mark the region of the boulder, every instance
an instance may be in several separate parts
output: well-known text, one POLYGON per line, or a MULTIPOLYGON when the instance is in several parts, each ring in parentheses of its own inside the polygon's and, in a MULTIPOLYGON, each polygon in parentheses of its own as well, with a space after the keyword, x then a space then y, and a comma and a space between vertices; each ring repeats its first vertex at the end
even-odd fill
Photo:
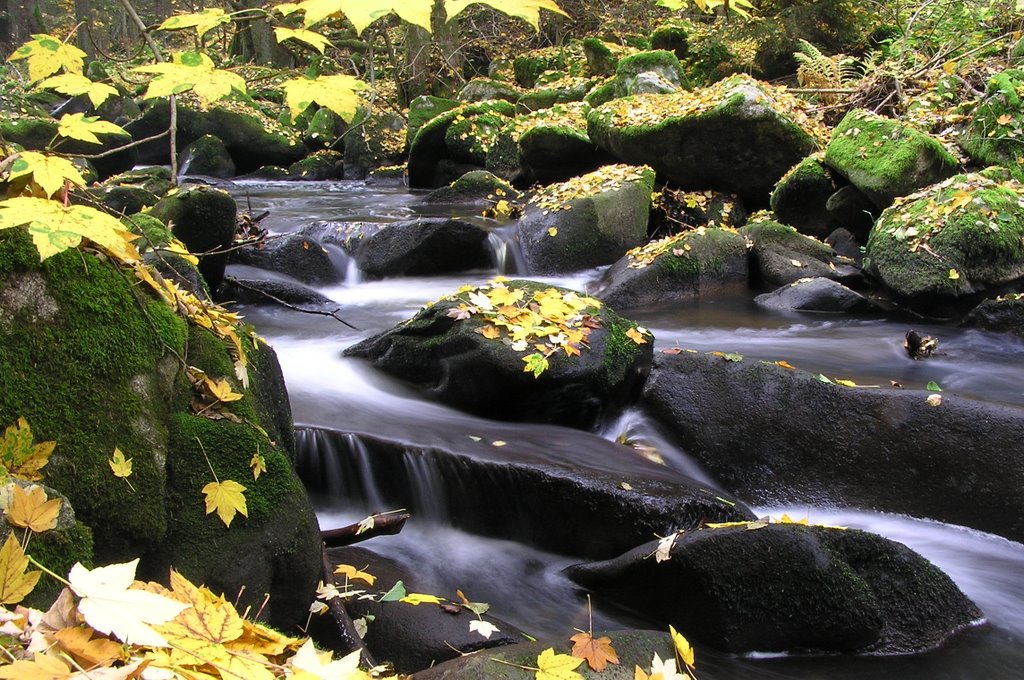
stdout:
POLYGON ((872 302, 863 295, 830 278, 813 277, 799 279, 768 293, 758 295, 755 299, 756 304, 767 309, 779 311, 827 312, 845 312, 850 313, 872 311, 875 307, 872 302))
POLYGON ((362 273, 370 278, 382 278, 392 276, 423 276, 464 271, 489 267, 492 263, 487 231, 474 224, 454 218, 419 218, 387 224, 373 234, 361 240, 354 257, 362 273))
POLYGON ((865 269, 880 280, 896 297, 918 310, 939 316, 948 316, 964 311, 986 295, 1001 292, 1019 283, 1024 274, 1024 214, 1020 207, 1024 199, 1024 184, 1012 179, 1000 181, 978 173, 957 176, 904 198, 885 211, 872 229, 865 253, 865 269))
POLYGON ((686 189, 714 188, 736 193, 751 206, 765 206, 774 185, 792 166, 817 148, 813 127, 797 100, 783 91, 742 75, 735 75, 708 88, 671 95, 662 94, 640 95, 613 100, 592 111, 588 116, 588 132, 591 139, 622 162, 649 165, 664 179, 686 189))
POLYGON ((303 136, 303 142, 307 148, 316 151, 332 149, 348 128, 344 120, 334 112, 326 108, 319 108, 310 118, 303 136))
POLYGON ((410 320, 344 350, 345 355, 368 359, 375 367, 421 388, 438 401, 489 418, 559 424, 590 428, 634 397, 646 376, 652 344, 635 326, 595 300, 570 291, 527 281, 511 281, 457 292, 423 309, 410 320))
POLYGON ((737 294, 747 290, 748 284, 748 255, 745 240, 733 230, 699 228, 661 239, 630 251, 603 275, 597 296, 614 309, 631 309, 649 307, 724 294, 737 294))
POLYGON ((651 235, 670 235, 702 227, 735 229, 743 226, 749 217, 748 211, 735 194, 723 193, 710 190, 696 191, 684 191, 665 185, 653 199, 651 219, 648 230, 651 235))
POLYGON ((344 172, 343 153, 331 150, 319 150, 288 166, 288 179, 298 180, 321 181, 343 178, 344 172))
POLYGON ((524 94, 516 102, 516 113, 527 113, 549 108, 555 105, 573 102, 582 102, 591 89, 598 83, 599 79, 584 77, 565 76, 556 80, 540 85, 524 94))
POLYGON ((761 505, 806 503, 868 508, 935 519, 994 533, 1019 541, 1024 537, 1024 518, 1014 510, 1024 504, 1024 460, 1016 453, 1024 433, 1024 410, 916 389, 858 388, 824 382, 822 377, 770 363, 750 360, 730 361, 717 356, 684 352, 674 355, 658 355, 641 403, 677 437, 684 450, 705 467, 728 490, 761 505), (939 406, 930 405, 928 397, 942 397, 939 406))
POLYGON ((300 283, 287 280, 242 278, 230 275, 225 277, 220 292, 220 297, 238 304, 278 304, 282 302, 291 305, 306 308, 336 305, 334 301, 313 289, 300 283))
POLYGON ((473 78, 459 92, 458 99, 463 102, 476 102, 492 100, 503 100, 514 103, 523 95, 523 91, 514 84, 503 81, 486 78, 473 78))
MULTIPOLYGON (((316 429, 316 439, 337 457, 323 467, 300 468, 303 478, 314 492, 332 483, 325 478, 326 469, 358 470, 372 476, 381 503, 408 508, 415 516, 448 523, 466 532, 531 545, 554 553, 609 560, 656 535, 667 535, 679 529, 693 531, 704 521, 738 521, 755 519, 750 509, 731 495, 649 460, 633 449, 586 432, 568 431, 564 428, 532 426, 528 435, 514 425, 505 425, 505 446, 494 446, 491 441, 462 437, 436 441, 416 429, 384 436, 375 432, 343 433, 316 429), (423 494, 424 472, 430 477, 431 494, 423 494)), ((361 491, 349 486, 351 496, 358 497, 361 491)), ((493 435, 504 436, 500 425, 493 435)))
POLYGON ((234 176, 236 171, 235 164, 223 141, 219 138, 212 135, 203 135, 186 146, 179 159, 179 174, 184 175, 198 175, 219 178, 229 178, 234 176))
POLYGON ((465 174, 447 186, 436 189, 423 198, 423 202, 429 204, 445 204, 482 206, 490 206, 500 199, 511 200, 518 198, 519 192, 511 186, 508 182, 485 170, 477 170, 465 174))
POLYGON ((405 119, 396 112, 380 107, 371 109, 361 107, 349 125, 344 138, 343 154, 344 160, 344 179, 363 179, 376 168, 401 163, 404 159, 407 146, 407 128, 405 119))
MULTIPOLYGON (((461 121, 483 114, 488 114, 487 121, 491 121, 494 115, 510 117, 514 114, 514 107, 511 103, 499 100, 464 104, 438 114, 421 126, 409 146, 408 173, 410 186, 420 188, 435 188, 443 185, 472 169, 480 169, 467 167, 453 176, 455 169, 451 165, 456 165, 450 157, 448 141, 448 130, 457 120, 461 121)), ((452 139, 453 147, 462 148, 464 140, 452 139)))
MULTIPOLYGON (((162 199, 150 208, 150 214, 160 220, 171 229, 174 236, 184 244, 190 252, 199 254, 217 250, 224 251, 232 245, 236 229, 236 217, 237 209, 234 199, 224 191, 202 185, 181 190, 162 199)), ((214 254, 200 255, 199 269, 207 283, 210 291, 215 294, 222 280, 228 257, 226 251, 214 254)))
POLYGON ((942 571, 904 545, 864 531, 759 521, 738 526, 704 529, 676 536, 665 558, 653 558, 661 546, 654 540, 609 561, 570 566, 566 572, 574 581, 596 592, 602 600, 614 600, 658 623, 668 623, 707 644, 729 653, 822 651, 847 653, 904 654, 929 650, 981 619, 983 614, 942 571))
POLYGON ((656 50, 637 53, 622 57, 617 64, 615 74, 615 97, 623 97, 636 94, 665 93, 676 92, 683 88, 686 81, 682 65, 675 53, 665 50, 656 50))
POLYGON ((845 229, 853 235, 861 244, 865 243, 877 217, 881 211, 874 204, 869 197, 852 184, 848 184, 839 188, 826 201, 825 208, 833 224, 841 229, 845 229))
POLYGON ((22 229, 10 229, 0 239, 0 423, 11 423, 24 416, 38 439, 59 442, 45 470, 45 482, 68 497, 79 520, 92 530, 96 563, 124 562, 140 556, 139 578, 165 580, 172 565, 190 579, 234 598, 244 584, 243 606, 259 607, 266 592, 271 595, 267 617, 286 629, 304 620, 320 571, 319 533, 314 515, 284 447, 290 442, 291 425, 283 383, 274 377, 272 355, 262 356, 243 333, 238 334, 249 359, 249 389, 235 380, 235 361, 227 342, 177 316, 173 308, 117 270, 111 262, 78 250, 65 251, 40 262, 29 237, 22 229), (184 371, 185 365, 197 367, 213 380, 225 379, 242 398, 223 408, 239 421, 202 417, 192 405, 196 394, 184 371), (211 466, 221 481, 231 479, 243 482, 249 516, 236 516, 229 529, 217 516, 205 513, 202 489, 213 480, 211 466), (116 446, 133 462, 132 487, 110 473, 108 462, 116 446), (264 458, 267 470, 254 481, 249 463, 257 450, 264 458))
POLYGON ((486 156, 499 132, 507 122, 507 116, 493 112, 481 112, 455 119, 446 129, 444 139, 448 159, 456 164, 462 164, 483 167, 486 161, 486 156))
POLYGON ((1012 333, 1019 336, 1024 336, 1024 294, 1017 293, 985 300, 972 310, 964 320, 964 325, 979 327, 992 331, 1012 333))
POLYGON ((231 254, 231 262, 235 264, 248 265, 262 269, 287 275, 302 283, 313 285, 339 283, 344 279, 344 268, 337 267, 331 253, 316 239, 301 233, 283 235, 257 244, 243 246, 231 254))
POLYGON ((533 88, 537 83, 539 77, 547 71, 559 71, 567 67, 567 60, 569 56, 564 49, 554 48, 544 48, 532 50, 514 58, 513 65, 513 70, 516 83, 523 88, 533 88))
POLYGON ((828 200, 839 188, 832 171, 822 162, 820 154, 813 154, 798 163, 781 178, 772 191, 770 199, 770 208, 781 222, 792 226, 802 233, 823 239, 837 227, 826 207, 828 200))
POLYGON ((588 71, 591 75, 605 77, 614 75, 620 57, 629 53, 629 48, 625 48, 617 43, 606 41, 596 37, 585 37, 582 42, 582 46, 587 63, 588 71))
POLYGON ((645 242, 655 173, 649 168, 620 165, 612 165, 562 183, 544 187, 532 196, 517 226, 516 231, 529 271, 538 274, 554 274, 585 269, 615 262, 628 250, 645 242))
POLYGON ((879 209, 889 206, 897 198, 949 177, 957 172, 958 164, 955 158, 940 141, 916 129, 907 123, 890 119, 860 109, 849 112, 833 131, 831 140, 825 150, 825 162, 870 198, 879 209))
POLYGON ((862 279, 861 273, 849 259, 837 255, 830 246, 812 237, 799 233, 796 229, 765 217, 748 223, 739 232, 751 243, 752 279, 757 283, 773 287, 790 283, 802 278, 817 277, 834 279, 845 283, 858 282, 862 279))
POLYGON ((460 105, 459 101, 427 95, 421 95, 412 100, 409 105, 407 132, 407 146, 411 147, 412 141, 422 126, 435 117, 460 105))
POLYGON ((677 58, 682 59, 686 58, 688 51, 688 35, 685 25, 670 22, 657 26, 651 35, 651 47, 656 50, 667 50, 673 52, 677 58))
POLYGON ((1024 70, 1015 68, 1005 70, 991 77, 987 84, 984 95, 973 111, 967 123, 959 133, 958 142, 974 162, 984 166, 999 165, 1007 168, 1017 180, 1024 181, 1024 151, 1019 142, 1019 131, 1024 121, 1022 111, 1021 88, 1024 83, 1024 70))

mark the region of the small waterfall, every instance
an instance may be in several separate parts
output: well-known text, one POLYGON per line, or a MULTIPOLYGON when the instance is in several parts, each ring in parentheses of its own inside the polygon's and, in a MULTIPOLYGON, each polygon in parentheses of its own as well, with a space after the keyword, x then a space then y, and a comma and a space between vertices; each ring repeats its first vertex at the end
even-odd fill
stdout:
POLYGON ((445 498, 445 483, 436 465, 424 455, 408 451, 403 454, 403 465, 409 481, 410 502, 408 504, 418 515, 434 521, 447 521, 447 512, 445 498))
POLYGON ((297 467, 300 478, 310 491, 338 502, 344 501, 360 504, 375 511, 386 509, 386 504, 374 478, 371 456, 362 440, 356 434, 340 433, 314 428, 296 428, 297 467))
POLYGON ((350 287, 355 286, 363 282, 363 276, 354 257, 349 257, 345 268, 344 283, 350 287))
POLYGON ((353 258, 344 249, 337 245, 332 243, 325 243, 323 247, 334 269, 340 274, 344 275, 347 284, 350 270, 353 266, 353 258))
POLYGON ((526 274, 527 270, 525 262, 514 232, 514 227, 508 226, 502 226, 494 229, 488 234, 488 241, 492 251, 492 256, 498 275, 505 275, 526 274))

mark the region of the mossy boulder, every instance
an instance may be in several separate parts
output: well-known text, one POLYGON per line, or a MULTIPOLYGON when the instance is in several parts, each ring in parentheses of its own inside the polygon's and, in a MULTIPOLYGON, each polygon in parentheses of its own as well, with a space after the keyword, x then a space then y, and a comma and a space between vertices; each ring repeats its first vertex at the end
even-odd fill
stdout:
POLYGON ((883 213, 872 230, 867 245, 864 267, 899 298, 919 310, 945 316, 961 311, 984 296, 1000 292, 1020 282, 1024 273, 1024 185, 1015 180, 997 181, 978 173, 957 176, 898 201, 883 213))
MULTIPOLYGON (((162 199, 150 208, 150 214, 160 220, 171 229, 174 235, 194 253, 204 253, 218 250, 223 251, 232 245, 236 229, 237 207, 233 198, 224 191, 203 185, 179 191, 162 199)), ((222 280, 228 256, 226 252, 198 256, 200 261, 198 266, 211 291, 215 294, 222 280)))
POLYGON ((315 152, 288 167, 288 179, 298 180, 321 181, 343 178, 344 169, 343 154, 337 151, 329 150, 321 150, 315 152))
POLYGON ((785 174, 773 188, 769 204, 772 211, 782 223, 793 226, 802 233, 820 238, 824 238, 838 227, 826 207, 828 200, 839 188, 832 170, 825 165, 820 154, 814 154, 802 160, 785 174))
POLYGON ((765 206, 774 185, 790 168, 817 148, 812 125, 795 98, 746 76, 736 75, 707 89, 670 95, 661 94, 641 95, 616 99, 593 110, 588 116, 588 132, 591 139, 622 162, 650 165, 663 178, 683 188, 716 189, 734 192, 752 207, 765 206))
POLYGON ((447 186, 435 190, 423 198, 423 202, 429 204, 492 205, 500 199, 513 200, 518 197, 519 193, 510 183, 485 170, 477 170, 466 173, 447 186))
POLYGON ((170 168, 162 166, 151 166, 130 170, 113 176, 102 182, 106 186, 131 186, 140 188, 161 198, 166 193, 173 187, 170 168))
POLYGON ((677 304, 682 301, 743 292, 748 288, 748 255, 745 241, 735 230, 698 228, 670 236, 631 250, 604 274, 597 296, 615 309, 629 309, 677 304))
POLYGON ((347 129, 347 125, 343 119, 328 108, 319 108, 310 118, 303 136, 303 141, 307 148, 316 151, 332 148, 347 129))
POLYGON ((460 101, 427 95, 422 95, 412 100, 409 105, 407 132, 407 146, 411 146, 413 140, 421 127, 435 117, 460 105, 460 101))
POLYGON ((530 273, 555 274, 579 270, 615 262, 628 250, 645 243, 655 173, 649 168, 620 165, 610 165, 583 176, 543 188, 532 196, 516 228, 516 234, 530 273))
POLYGON ((523 95, 523 91, 512 83, 488 78, 473 78, 459 91, 458 100, 464 102, 476 102, 492 100, 503 100, 514 103, 523 95))
POLYGON ((566 572, 576 582, 595 591, 602 600, 618 601, 659 624, 669 623, 698 640, 729 653, 812 651, 903 655, 932 649, 983 617, 980 611, 943 572, 906 546, 863 531, 791 524, 755 524, 700 530, 676 536, 666 559, 650 559, 660 546, 655 540, 609 561, 570 566, 566 572))
POLYGON ((627 55, 618 61, 615 74, 615 95, 621 97, 635 94, 650 93, 649 84, 650 78, 644 79, 644 75, 653 74, 673 92, 683 88, 686 80, 682 65, 675 53, 665 50, 654 50, 627 55))
POLYGON ((632 51, 616 43, 609 42, 596 37, 585 37, 581 43, 587 63, 588 70, 591 75, 605 77, 614 75, 619 59, 632 51))
POLYGON ((1008 168, 1016 179, 1024 182, 1024 148, 1019 140, 1024 129, 1024 118, 1022 98, 1024 91, 1024 69, 1008 69, 989 78, 984 95, 972 113, 969 121, 958 137, 958 142, 976 164, 985 165, 1000 165, 1008 168))
POLYGON ((346 349, 344 355, 368 359, 373 366, 416 386, 440 402, 489 418, 559 424, 584 428, 592 427, 634 396, 642 384, 651 358, 651 341, 640 344, 626 335, 635 325, 596 301, 571 291, 526 281, 511 281, 506 284, 492 284, 474 292, 493 295, 500 285, 524 301, 535 300, 539 323, 569 324, 559 339, 570 343, 582 329, 598 326, 584 332, 587 346, 578 345, 578 353, 555 344, 546 358, 534 345, 547 342, 538 336, 531 344, 510 330, 501 332, 488 314, 469 311, 481 309, 468 296, 473 290, 457 293, 428 306, 410 320, 346 349), (570 301, 579 311, 571 312, 554 300, 570 301), (538 299, 553 307, 540 308, 538 299), (511 339, 508 345, 499 338, 511 339))
POLYGON ((753 283, 772 287, 791 283, 799 279, 811 277, 822 277, 849 283, 859 281, 862 277, 852 261, 837 255, 828 244, 799 232, 793 227, 765 217, 752 220, 739 231, 751 243, 752 271, 753 283))
POLYGON ((685 59, 689 50, 689 43, 688 32, 685 25, 674 23, 667 23, 657 26, 651 35, 651 47, 656 50, 666 50, 671 52, 679 59, 685 59))
POLYGON ((183 175, 200 175, 218 178, 229 178, 235 175, 235 165, 223 141, 219 138, 212 135, 204 135, 185 147, 179 160, 179 172, 183 175))
POLYGON ((498 113, 490 112, 483 112, 473 115, 469 115, 462 118, 456 118, 446 130, 444 139, 448 158, 458 164, 465 164, 483 167, 486 162, 486 156, 499 132, 507 122, 507 117, 498 113))
POLYGON ((390 111, 382 107, 377 107, 372 110, 362 106, 349 125, 344 138, 344 179, 363 179, 373 170, 379 167, 399 163, 403 160, 407 144, 406 120, 396 112, 390 111))
POLYGON ((582 102, 589 92, 600 80, 588 77, 576 77, 566 76, 537 87, 523 95, 516 102, 517 113, 527 113, 552 107, 557 104, 572 102, 582 102))
MULTIPOLYGON (((465 140, 452 133, 451 144, 461 158, 475 158, 471 154, 472 142, 467 142, 472 124, 463 122, 484 114, 488 116, 485 120, 487 131, 492 129, 491 121, 497 120, 492 116, 510 117, 514 116, 514 105, 501 100, 464 104, 436 115, 420 128, 410 145, 408 163, 408 174, 410 187, 435 188, 444 185, 470 170, 480 168, 464 167, 473 164, 462 162, 461 171, 451 176, 454 169, 450 153, 448 130, 457 123, 467 136, 465 140)), ((494 142, 492 138, 487 140, 487 148, 494 142)), ((485 160, 478 164, 483 166, 485 160)))
POLYGON ((438 217, 407 220, 390 223, 360 241, 355 258, 361 272, 367 277, 372 279, 396 276, 424 276, 488 268, 492 263, 487 232, 479 226, 459 219, 438 217))
POLYGON ((515 58, 512 66, 516 83, 520 86, 526 88, 531 88, 535 86, 540 76, 547 71, 559 71, 567 67, 568 57, 564 49, 552 48, 544 48, 530 51, 515 58))
POLYGON ((1007 332, 1024 337, 1024 294, 1017 293, 988 299, 981 303, 968 314, 964 321, 965 325, 979 327, 998 332, 1007 332))
POLYGON ((831 140, 825 150, 825 163, 847 179, 874 202, 878 208, 885 208, 897 198, 949 177, 957 172, 958 162, 940 141, 916 129, 908 123, 890 119, 859 109, 849 112, 833 131, 831 140))
POLYGON ((77 196, 80 192, 87 197, 87 201, 99 201, 115 213, 130 215, 136 214, 148 207, 155 205, 164 194, 171 188, 170 173, 168 168, 158 166, 127 171, 108 178, 97 186, 92 186, 75 192, 72 196, 73 201, 77 200, 77 196))
POLYGON ((258 608, 265 592, 271 594, 270 620, 289 627, 303 620, 319 574, 319 536, 314 515, 281 445, 288 435, 271 415, 282 401, 257 403, 258 384, 265 376, 256 359, 249 363, 250 390, 236 382, 234 362, 224 341, 178 317, 168 305, 135 284, 108 261, 81 251, 66 251, 41 262, 27 234, 18 229, 0 235, 0 423, 26 417, 37 440, 56 440, 58 445, 45 470, 45 482, 67 496, 79 520, 92 530, 96 564, 141 559, 139 577, 165 580, 172 565, 189 578, 234 597, 245 583, 244 603, 258 608), (183 366, 194 365, 215 379, 225 379, 244 396, 228 409, 240 422, 199 417, 191 407, 194 393, 183 366), (236 479, 245 485, 249 517, 237 516, 229 529, 216 516, 205 514, 202 488, 212 480, 211 466, 220 480, 236 479), (133 460, 132 487, 112 474, 107 462, 116 446, 133 460), (248 464, 256 451, 265 457, 267 471, 254 481, 248 464), (263 432, 276 432, 274 444, 263 432))

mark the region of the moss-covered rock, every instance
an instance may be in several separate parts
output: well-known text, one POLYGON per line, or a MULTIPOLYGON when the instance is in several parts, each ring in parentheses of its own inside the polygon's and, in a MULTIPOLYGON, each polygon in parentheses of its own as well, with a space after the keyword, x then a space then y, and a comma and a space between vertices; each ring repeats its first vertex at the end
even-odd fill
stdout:
MULTIPOLYGON (((460 176, 465 172, 476 168, 466 167, 453 176, 446 176, 451 173, 448 143, 448 129, 454 124, 484 114, 510 117, 514 115, 514 105, 501 99, 483 102, 464 104, 436 115, 420 128, 410 146, 408 162, 408 174, 410 186, 433 188, 444 185, 460 176), (447 167, 444 161, 449 161, 447 167)), ((453 139, 453 144, 462 140, 453 139)))
POLYGON ((477 170, 465 174, 447 186, 434 190, 423 199, 423 203, 438 204, 449 204, 490 206, 500 199, 513 200, 518 197, 519 193, 510 183, 485 170, 477 170))
POLYGON ((531 51, 516 57, 513 62, 513 68, 515 80, 518 85, 525 88, 531 88, 535 86, 541 75, 547 71, 558 71, 564 69, 568 63, 568 56, 564 49, 554 48, 544 48, 531 51))
POLYGON ((702 227, 670 236, 631 250, 603 275, 598 297, 613 308, 622 310, 673 304, 683 301, 745 291, 748 285, 748 258, 745 240, 734 230, 702 227))
POLYGON ((562 183, 545 187, 532 196, 517 226, 516 233, 530 272, 548 274, 564 273, 612 263, 620 258, 628 250, 645 242, 655 174, 650 168, 619 165, 611 165, 562 183))
POLYGON ((200 175, 218 178, 226 178, 233 177, 235 173, 235 164, 222 140, 212 135, 203 135, 185 148, 180 157, 179 173, 183 175, 200 175))
POLYGON ((939 645, 983 616, 947 575, 906 546, 863 531, 789 524, 759 524, 691 531, 674 538, 667 559, 649 559, 661 547, 655 540, 612 560, 569 567, 566 571, 574 581, 640 612, 658 623, 669 623, 699 640, 727 652, 822 650, 848 653, 899 654, 923 651, 939 645))
POLYGON ((592 298, 585 298, 574 292, 527 281, 511 281, 456 293, 429 306, 408 321, 346 349, 345 355, 368 359, 377 368, 421 388, 437 400, 475 414, 503 420, 551 423, 590 428, 633 397, 641 386, 652 354, 649 338, 641 345, 626 335, 628 331, 636 334, 635 325, 592 298), (552 351, 544 358, 535 345, 548 342, 532 333, 513 339, 512 323, 499 331, 500 320, 474 305, 470 293, 493 294, 506 292, 524 301, 535 300, 537 318, 526 325, 541 323, 565 326, 564 332, 551 345, 552 351), (565 350, 557 342, 576 343, 575 351, 565 350), (541 307, 538 299, 547 301, 555 307, 541 307), (562 305, 573 303, 574 312, 562 305))
POLYGON ((922 311, 946 316, 956 313, 985 295, 1000 291, 1024 278, 1024 185, 1015 180, 997 181, 978 173, 957 176, 898 201, 883 213, 872 230, 867 245, 865 267, 899 298, 922 311))
POLYGON ((486 156, 499 132, 507 122, 507 117, 493 112, 484 112, 473 115, 456 118, 445 132, 445 144, 448 158, 457 163, 473 165, 483 167, 486 162, 486 156))
POLYGON ((678 57, 672 52, 665 50, 641 52, 623 57, 617 64, 615 76, 615 93, 617 97, 645 93, 645 85, 650 79, 645 80, 644 75, 652 73, 674 91, 684 87, 686 79, 683 69, 678 57))
POLYGON ((348 126, 342 118, 328 108, 319 108, 311 117, 303 135, 303 141, 307 148, 315 151, 333 148, 348 126))
POLYGON ((914 128, 910 124, 885 118, 864 110, 855 110, 846 115, 833 131, 832 138, 825 150, 825 163, 845 177, 880 208, 886 208, 895 199, 951 176, 957 172, 958 163, 953 155, 936 139, 914 128))
POLYGON ((605 77, 614 75, 619 59, 623 56, 630 54, 633 50, 615 43, 606 41, 596 37, 587 37, 581 42, 590 75, 605 77))
POLYGON ((426 95, 421 95, 410 102, 408 113, 407 136, 407 146, 411 147, 413 140, 422 126, 435 117, 447 111, 457 107, 460 103, 455 100, 426 95))
POLYGON ((1024 90, 1024 69, 1007 69, 989 79, 984 96, 974 110, 968 123, 958 137, 959 144, 975 162, 984 165, 1001 165, 1007 167, 1016 179, 1024 181, 1024 149, 1020 141, 1024 126, 1024 114, 1022 110, 1022 94, 1024 90))
POLYGON ((640 95, 613 100, 588 114, 588 133, 593 141, 623 162, 650 165, 665 179, 685 188, 713 188, 735 192, 753 207, 766 205, 771 189, 786 171, 816 148, 815 127, 802 112, 803 105, 783 92, 745 76, 734 76, 708 89, 671 95, 640 95))
POLYGON ((527 113, 548 108, 560 103, 575 102, 583 101, 588 93, 599 80, 589 77, 578 77, 566 76, 538 86, 520 97, 516 103, 517 113, 527 113))
POLYGON ((504 81, 487 78, 473 78, 459 92, 458 99, 463 102, 477 102, 491 100, 502 100, 514 103, 523 95, 523 91, 513 84, 504 81))
POLYGON ((679 59, 685 59, 689 50, 688 30, 684 24, 671 22, 657 26, 651 35, 651 47, 656 50, 666 50, 671 52, 679 59))
POLYGON ((826 207, 828 200, 839 188, 831 171, 822 161, 820 154, 812 154, 790 169, 778 182, 772 191, 769 204, 772 211, 781 222, 793 226, 802 233, 823 239, 837 227, 826 207))
POLYGON ((964 325, 979 327, 994 331, 1011 333, 1024 337, 1024 294, 1016 293, 985 300, 970 312, 964 321, 964 325))
POLYGON ((364 179, 372 169, 400 162, 403 158, 406 147, 407 132, 405 120, 397 113, 378 107, 371 110, 364 107, 359 110, 349 126, 344 138, 344 179, 364 179))
POLYGON ((337 151, 329 150, 319 150, 288 167, 288 178, 298 180, 322 181, 342 178, 344 171, 344 165, 343 154, 337 151))
POLYGON ((759 219, 753 219, 739 231, 751 244, 751 253, 753 266, 752 279, 754 283, 774 287, 810 277, 821 277, 851 283, 861 279, 860 273, 852 261, 837 255, 829 245, 812 237, 800 233, 793 227, 763 216, 759 219))

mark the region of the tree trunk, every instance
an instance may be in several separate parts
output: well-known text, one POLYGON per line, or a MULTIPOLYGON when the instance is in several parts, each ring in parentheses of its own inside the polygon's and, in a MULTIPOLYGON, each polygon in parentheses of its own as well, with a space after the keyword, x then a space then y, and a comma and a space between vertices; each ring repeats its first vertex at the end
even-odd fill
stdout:
POLYGON ((432 34, 419 27, 410 25, 406 27, 403 77, 401 91, 406 104, 417 96, 424 94, 432 94, 438 96, 452 96, 463 83, 462 70, 466 57, 461 51, 457 21, 447 22, 442 0, 435 0, 431 16, 432 34))
POLYGON ((93 61, 96 57, 96 50, 92 40, 90 30, 92 13, 91 0, 74 0, 76 22, 78 25, 76 36, 77 45, 82 51, 86 53, 86 61, 93 61))
MULTIPOLYGON (((237 30, 231 41, 230 53, 235 56, 240 56, 248 62, 284 67, 294 66, 294 59, 289 51, 279 45, 274 37, 272 28, 263 16, 257 18, 237 20, 237 30)), ((237 12, 249 9, 260 9, 264 4, 258 0, 231 0, 232 9, 237 12)))

